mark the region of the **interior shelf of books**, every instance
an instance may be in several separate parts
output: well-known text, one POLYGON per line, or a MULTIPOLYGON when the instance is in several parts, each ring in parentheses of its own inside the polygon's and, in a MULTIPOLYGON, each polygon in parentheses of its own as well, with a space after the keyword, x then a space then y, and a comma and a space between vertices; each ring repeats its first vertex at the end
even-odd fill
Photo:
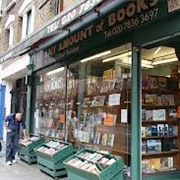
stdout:
MULTIPOLYGON (((179 170, 180 165, 179 138, 180 111, 179 107, 179 89, 178 84, 176 79, 172 78, 157 76, 143 76, 142 89, 143 87, 142 94, 142 154, 143 158, 142 165, 142 169, 143 173, 156 173, 168 171, 175 171, 179 170)), ((169 174, 169 175, 173 176, 173 173, 169 174)), ((159 174, 159 180, 161 178, 159 174)))
POLYGON ((63 161, 69 157, 74 154, 74 148, 72 144, 63 141, 53 140, 48 140, 38 147, 37 147, 35 151, 36 153, 38 166, 40 169, 42 171, 48 174, 57 179, 60 177, 66 176, 67 174, 67 172, 63 164, 63 161))
POLYGON ((29 136, 28 141, 24 141, 23 139, 20 139, 18 149, 18 155, 21 160, 23 160, 29 164, 36 163, 37 161, 37 159, 34 149, 35 148, 42 144, 45 140, 43 137, 38 136, 34 135, 30 135, 30 138, 29 136))
POLYGON ((68 172, 68 179, 71 180, 77 179, 80 180, 105 180, 103 179, 110 180, 122 180, 123 178, 123 171, 124 163, 122 158, 118 156, 114 156, 110 154, 104 154, 103 152, 99 151, 95 151, 87 149, 84 149, 79 152, 64 161, 65 166, 68 172))

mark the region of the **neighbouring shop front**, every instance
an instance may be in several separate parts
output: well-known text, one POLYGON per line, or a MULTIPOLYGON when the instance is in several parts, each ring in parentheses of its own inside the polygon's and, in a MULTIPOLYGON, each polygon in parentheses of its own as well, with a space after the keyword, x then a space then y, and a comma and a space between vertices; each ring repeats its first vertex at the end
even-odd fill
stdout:
MULTIPOLYGON (((28 112, 30 115, 30 132, 54 139, 59 139, 70 142, 78 149, 84 148, 89 148, 96 151, 101 150, 107 151, 113 154, 121 156, 126 166, 127 179, 131 177, 133 180, 142 179, 142 174, 144 179, 179 179, 180 157, 179 131, 180 127, 179 122, 180 114, 179 103, 179 80, 180 66, 179 59, 180 35, 179 37, 180 28, 178 25, 180 4, 176 1, 167 0, 167 1, 148 0, 138 1, 124 1, 120 2, 117 0, 112 1, 102 1, 99 6, 81 17, 78 21, 71 24, 66 27, 67 32, 58 34, 54 37, 44 44, 40 44, 36 51, 31 54, 31 68, 30 81, 28 87, 29 108, 28 112)), ((95 1, 86 1, 84 7, 89 6, 95 1)), ((77 10, 71 13, 77 13, 77 10)))

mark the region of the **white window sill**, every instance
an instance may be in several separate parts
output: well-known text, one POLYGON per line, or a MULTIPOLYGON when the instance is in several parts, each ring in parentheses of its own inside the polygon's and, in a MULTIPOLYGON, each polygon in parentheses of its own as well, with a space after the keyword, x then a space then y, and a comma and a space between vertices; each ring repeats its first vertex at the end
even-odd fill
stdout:
POLYGON ((10 10, 16 2, 16 0, 12 0, 7 6, 8 7, 5 7, 4 11, 6 12, 10 10))

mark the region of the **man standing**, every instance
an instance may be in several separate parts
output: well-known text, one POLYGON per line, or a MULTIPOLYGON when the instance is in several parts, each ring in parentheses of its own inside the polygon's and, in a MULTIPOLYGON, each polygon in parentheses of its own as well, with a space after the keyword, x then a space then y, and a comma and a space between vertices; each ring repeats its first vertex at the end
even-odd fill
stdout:
POLYGON ((7 165, 12 165, 12 163, 16 163, 15 157, 15 153, 16 154, 19 142, 20 128, 20 124, 22 124, 23 131, 24 137, 25 142, 27 140, 27 136, 25 120, 23 119, 23 115, 20 113, 12 113, 7 116, 4 121, 4 125, 7 133, 6 140, 6 159, 7 165))

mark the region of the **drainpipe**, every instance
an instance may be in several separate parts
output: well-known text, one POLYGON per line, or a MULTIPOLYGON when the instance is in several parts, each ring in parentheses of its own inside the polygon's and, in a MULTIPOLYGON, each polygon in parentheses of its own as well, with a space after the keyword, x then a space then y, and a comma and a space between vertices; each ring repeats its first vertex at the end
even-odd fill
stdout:
POLYGON ((26 76, 27 92, 27 104, 26 115, 26 119, 27 131, 29 134, 32 133, 31 130, 32 127, 31 126, 32 122, 31 121, 32 117, 31 119, 31 106, 32 102, 31 104, 32 100, 31 102, 32 98, 31 100, 32 94, 32 75, 34 64, 34 56, 33 58, 34 51, 32 51, 28 53, 30 57, 30 61, 28 67, 27 65, 28 71, 28 75, 26 76))

